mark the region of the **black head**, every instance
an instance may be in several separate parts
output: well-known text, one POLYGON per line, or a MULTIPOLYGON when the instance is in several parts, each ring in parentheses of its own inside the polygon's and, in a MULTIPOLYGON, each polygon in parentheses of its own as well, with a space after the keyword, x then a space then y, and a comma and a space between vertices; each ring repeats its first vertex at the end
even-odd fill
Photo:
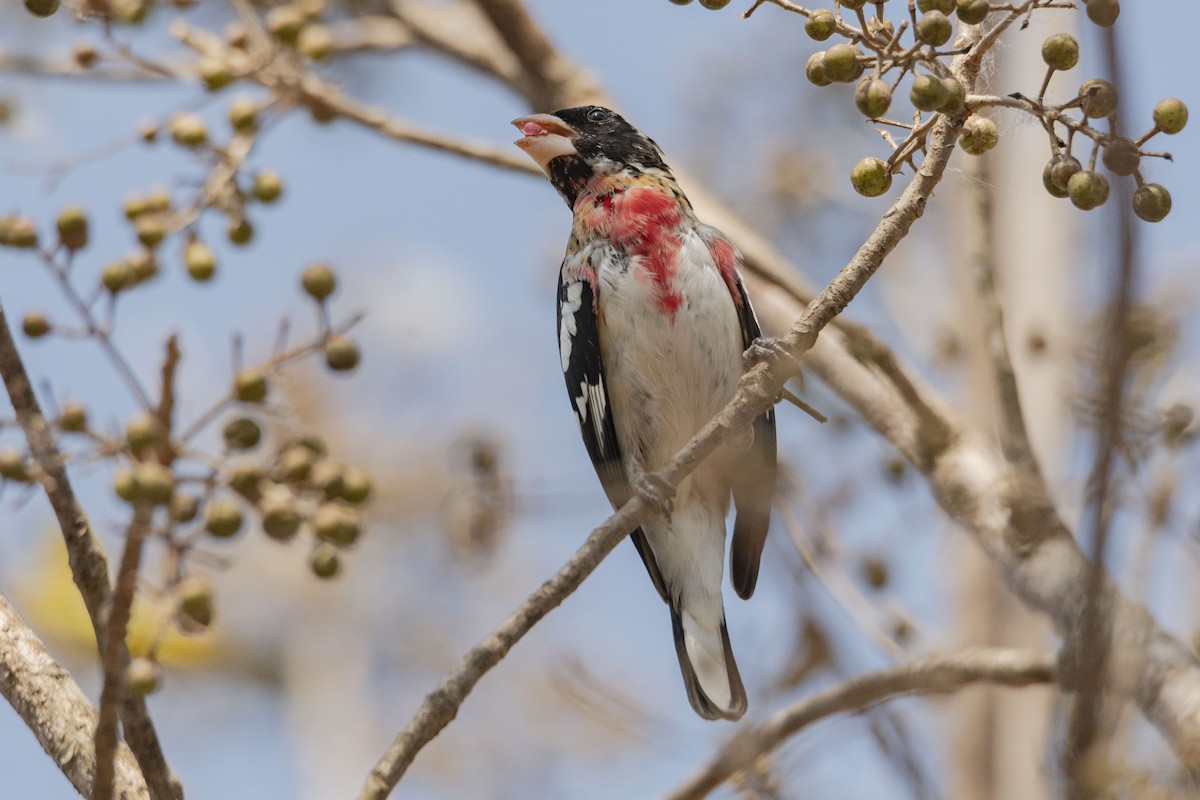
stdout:
POLYGON ((539 164, 569 204, 573 204, 576 195, 594 178, 622 174, 637 175, 651 170, 669 172, 657 145, 618 114, 606 108, 592 105, 563 109, 550 114, 538 114, 518 119, 513 122, 526 136, 516 143, 539 164))

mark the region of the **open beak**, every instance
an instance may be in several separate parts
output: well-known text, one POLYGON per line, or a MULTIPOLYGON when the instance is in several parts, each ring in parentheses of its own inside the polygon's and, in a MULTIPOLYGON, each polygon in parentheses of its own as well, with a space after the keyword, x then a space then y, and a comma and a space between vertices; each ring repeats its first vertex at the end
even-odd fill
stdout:
POLYGON ((550 114, 536 114, 512 120, 512 124, 518 128, 524 136, 514 143, 523 150, 549 175, 549 163, 554 159, 561 156, 573 155, 577 153, 574 143, 579 133, 560 119, 550 114))

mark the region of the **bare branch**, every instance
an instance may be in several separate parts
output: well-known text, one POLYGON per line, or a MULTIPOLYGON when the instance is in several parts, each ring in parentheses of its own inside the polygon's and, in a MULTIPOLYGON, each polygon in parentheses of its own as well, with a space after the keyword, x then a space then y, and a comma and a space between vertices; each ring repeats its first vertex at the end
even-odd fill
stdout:
MULTIPOLYGON (((97 712, 63 666, 52 658, 39 638, 24 622, 5 598, 0 594, 0 692, 34 734, 41 746, 83 797, 91 797, 96 762, 93 747, 93 732, 97 725, 97 712)), ((128 747, 119 744, 115 752, 113 784, 116 796, 124 800, 147 800, 151 796, 136 762, 128 747)))
MULTIPOLYGON (((73 491, 53 434, 42 412, 15 344, 2 306, 0 306, 0 372, 34 460, 43 476, 42 484, 53 509, 66 545, 73 579, 85 603, 99 644, 104 642, 106 611, 112 596, 107 560, 73 491)), ((129 697, 121 706, 126 738, 136 757, 154 799, 182 797, 180 786, 165 761, 157 736, 142 697, 129 697)), ((122 640, 121 645, 127 659, 128 653, 122 640)))
POLYGON ((778 712, 762 725, 745 727, 724 745, 710 762, 681 786, 666 796, 665 800, 700 800, 738 772, 752 765, 756 759, 774 749, 808 725, 835 714, 861 711, 879 702, 912 694, 944 694, 953 692, 971 684, 983 682, 1016 687, 1055 681, 1055 661, 1053 656, 1009 649, 980 648, 943 656, 935 656, 854 678, 806 698, 778 712))

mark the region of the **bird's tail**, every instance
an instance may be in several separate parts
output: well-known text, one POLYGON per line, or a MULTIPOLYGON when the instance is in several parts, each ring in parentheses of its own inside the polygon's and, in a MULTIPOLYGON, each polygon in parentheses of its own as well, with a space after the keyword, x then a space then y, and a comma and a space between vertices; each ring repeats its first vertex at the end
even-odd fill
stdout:
POLYGON ((732 651, 722 608, 716 620, 702 620, 691 614, 686 603, 670 603, 675 644, 681 670, 689 701, 698 714, 707 719, 737 720, 746 712, 747 698, 732 651))

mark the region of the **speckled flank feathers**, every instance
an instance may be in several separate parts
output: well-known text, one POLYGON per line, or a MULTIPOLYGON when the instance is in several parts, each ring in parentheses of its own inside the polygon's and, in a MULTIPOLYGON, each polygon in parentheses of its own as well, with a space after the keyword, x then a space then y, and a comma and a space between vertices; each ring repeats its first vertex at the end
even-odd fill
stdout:
MULTIPOLYGON (((654 143, 613 112, 592 106, 527 117, 514 121, 526 137, 516 143, 538 162, 573 212, 574 222, 560 273, 558 339, 567 388, 588 451, 610 501, 619 508, 645 480, 643 475, 659 469, 732 398, 742 371, 742 352, 761 335, 738 271, 739 255, 718 230, 699 222, 654 143)), ((769 411, 756 420, 752 444, 729 444, 718 450, 678 487, 670 520, 658 517, 631 535, 655 586, 671 610, 673 635, 688 698, 696 712, 708 719, 739 719, 748 704, 726 629, 721 591, 727 515, 731 493, 737 510, 731 553, 731 581, 740 597, 752 595, 769 520, 776 471, 774 415, 769 411)))

